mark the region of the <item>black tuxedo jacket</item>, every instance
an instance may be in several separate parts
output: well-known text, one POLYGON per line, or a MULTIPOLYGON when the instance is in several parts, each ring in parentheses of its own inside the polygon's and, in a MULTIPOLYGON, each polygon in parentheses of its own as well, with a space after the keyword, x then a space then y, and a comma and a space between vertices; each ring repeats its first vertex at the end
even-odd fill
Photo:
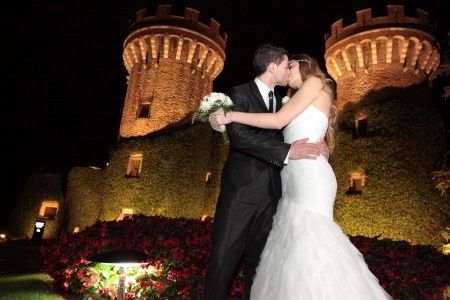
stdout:
MULTIPOLYGON (((226 126, 230 143, 228 156, 223 169, 222 176, 221 196, 222 200, 232 201, 234 200, 249 203, 257 203, 269 193, 275 201, 281 198, 281 184, 280 171, 283 166, 291 145, 283 142, 283 133, 279 130, 262 129, 237 123, 231 123, 226 126)), ((245 84, 231 88, 228 95, 233 102, 233 111, 260 113, 267 113, 268 111, 263 99, 255 82, 253 80, 245 84)), ((281 107, 281 98, 279 94, 275 92, 276 102, 276 111, 281 107)))

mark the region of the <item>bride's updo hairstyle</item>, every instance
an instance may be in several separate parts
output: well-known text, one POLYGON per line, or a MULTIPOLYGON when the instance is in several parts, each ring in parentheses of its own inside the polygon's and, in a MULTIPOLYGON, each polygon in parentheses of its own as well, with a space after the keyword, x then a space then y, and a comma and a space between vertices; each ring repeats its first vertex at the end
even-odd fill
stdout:
MULTIPOLYGON (((290 57, 290 60, 294 60, 298 62, 299 70, 303 81, 312 76, 315 76, 321 79, 323 84, 322 90, 329 94, 332 101, 332 103, 329 115, 329 120, 328 127, 326 135, 325 140, 330 150, 330 153, 332 153, 335 147, 336 142, 335 141, 337 121, 338 112, 336 104, 335 90, 335 86, 334 82, 320 67, 316 59, 307 54, 295 54, 290 57)), ((291 90, 287 93, 290 95, 294 92, 291 90)))

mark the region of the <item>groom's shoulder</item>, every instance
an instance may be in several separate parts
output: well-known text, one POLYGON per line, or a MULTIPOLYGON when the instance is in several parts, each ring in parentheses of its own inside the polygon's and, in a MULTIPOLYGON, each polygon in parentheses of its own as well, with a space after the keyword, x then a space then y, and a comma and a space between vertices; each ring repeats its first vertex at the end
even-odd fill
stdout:
POLYGON ((239 93, 246 93, 250 91, 251 87, 251 82, 247 82, 247 83, 242 84, 231 87, 228 91, 228 93, 232 94, 239 93))

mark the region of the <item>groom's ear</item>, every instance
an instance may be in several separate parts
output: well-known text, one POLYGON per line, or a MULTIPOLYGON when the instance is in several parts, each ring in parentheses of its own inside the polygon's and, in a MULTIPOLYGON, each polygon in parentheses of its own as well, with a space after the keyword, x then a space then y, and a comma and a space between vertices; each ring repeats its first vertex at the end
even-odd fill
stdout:
POLYGON ((269 64, 267 68, 267 69, 270 73, 274 73, 276 69, 276 64, 272 62, 272 63, 269 64))

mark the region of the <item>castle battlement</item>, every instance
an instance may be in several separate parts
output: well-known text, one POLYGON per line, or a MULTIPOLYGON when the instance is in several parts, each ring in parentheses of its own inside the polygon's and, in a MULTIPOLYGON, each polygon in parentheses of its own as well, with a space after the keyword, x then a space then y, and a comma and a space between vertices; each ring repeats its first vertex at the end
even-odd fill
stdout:
MULTIPOLYGON (((217 43, 219 47, 224 48, 226 47, 227 38, 227 34, 220 32, 220 23, 210 17, 210 24, 206 25, 200 22, 199 19, 200 12, 191 8, 185 8, 184 16, 172 15, 171 13, 172 5, 159 5, 155 15, 148 15, 147 9, 143 9, 137 12, 134 23, 130 27, 130 31, 136 31, 141 28, 157 25, 165 25, 185 28, 202 34, 210 38, 217 43)), ((127 43, 128 38, 125 42, 127 43)))
POLYGON ((161 60, 174 60, 181 63, 187 63, 202 72, 204 77, 208 77, 213 79, 222 71, 224 64, 227 35, 220 32, 220 24, 212 18, 209 26, 199 22, 199 12, 191 8, 186 8, 184 16, 171 15, 171 5, 158 5, 156 15, 148 15, 146 8, 137 12, 135 21, 130 27, 130 32, 124 42, 123 60, 128 72, 131 73, 134 67, 141 64, 149 66, 159 67, 161 60))
POLYGON ((387 16, 377 17, 372 17, 372 9, 359 10, 356 14, 358 22, 344 27, 342 19, 331 25, 331 34, 326 41, 326 47, 325 58, 327 71, 337 83, 338 97, 338 105, 341 109, 348 102, 354 102, 358 100, 371 90, 376 90, 386 87, 404 87, 419 83, 429 78, 439 65, 440 61, 440 45, 434 36, 435 28, 430 20, 427 12, 417 9, 417 17, 405 16, 404 6, 400 5, 388 5, 387 10, 387 16))
POLYGON ((340 19, 331 25, 331 34, 326 34, 326 49, 338 41, 355 34, 372 29, 390 27, 392 26, 397 27, 407 27, 421 29, 431 34, 435 34, 435 26, 430 21, 428 12, 420 9, 416 9, 416 16, 406 16, 404 6, 402 5, 387 5, 387 16, 373 17, 371 8, 364 9, 356 12, 356 22, 350 25, 344 27, 343 18, 340 19))

